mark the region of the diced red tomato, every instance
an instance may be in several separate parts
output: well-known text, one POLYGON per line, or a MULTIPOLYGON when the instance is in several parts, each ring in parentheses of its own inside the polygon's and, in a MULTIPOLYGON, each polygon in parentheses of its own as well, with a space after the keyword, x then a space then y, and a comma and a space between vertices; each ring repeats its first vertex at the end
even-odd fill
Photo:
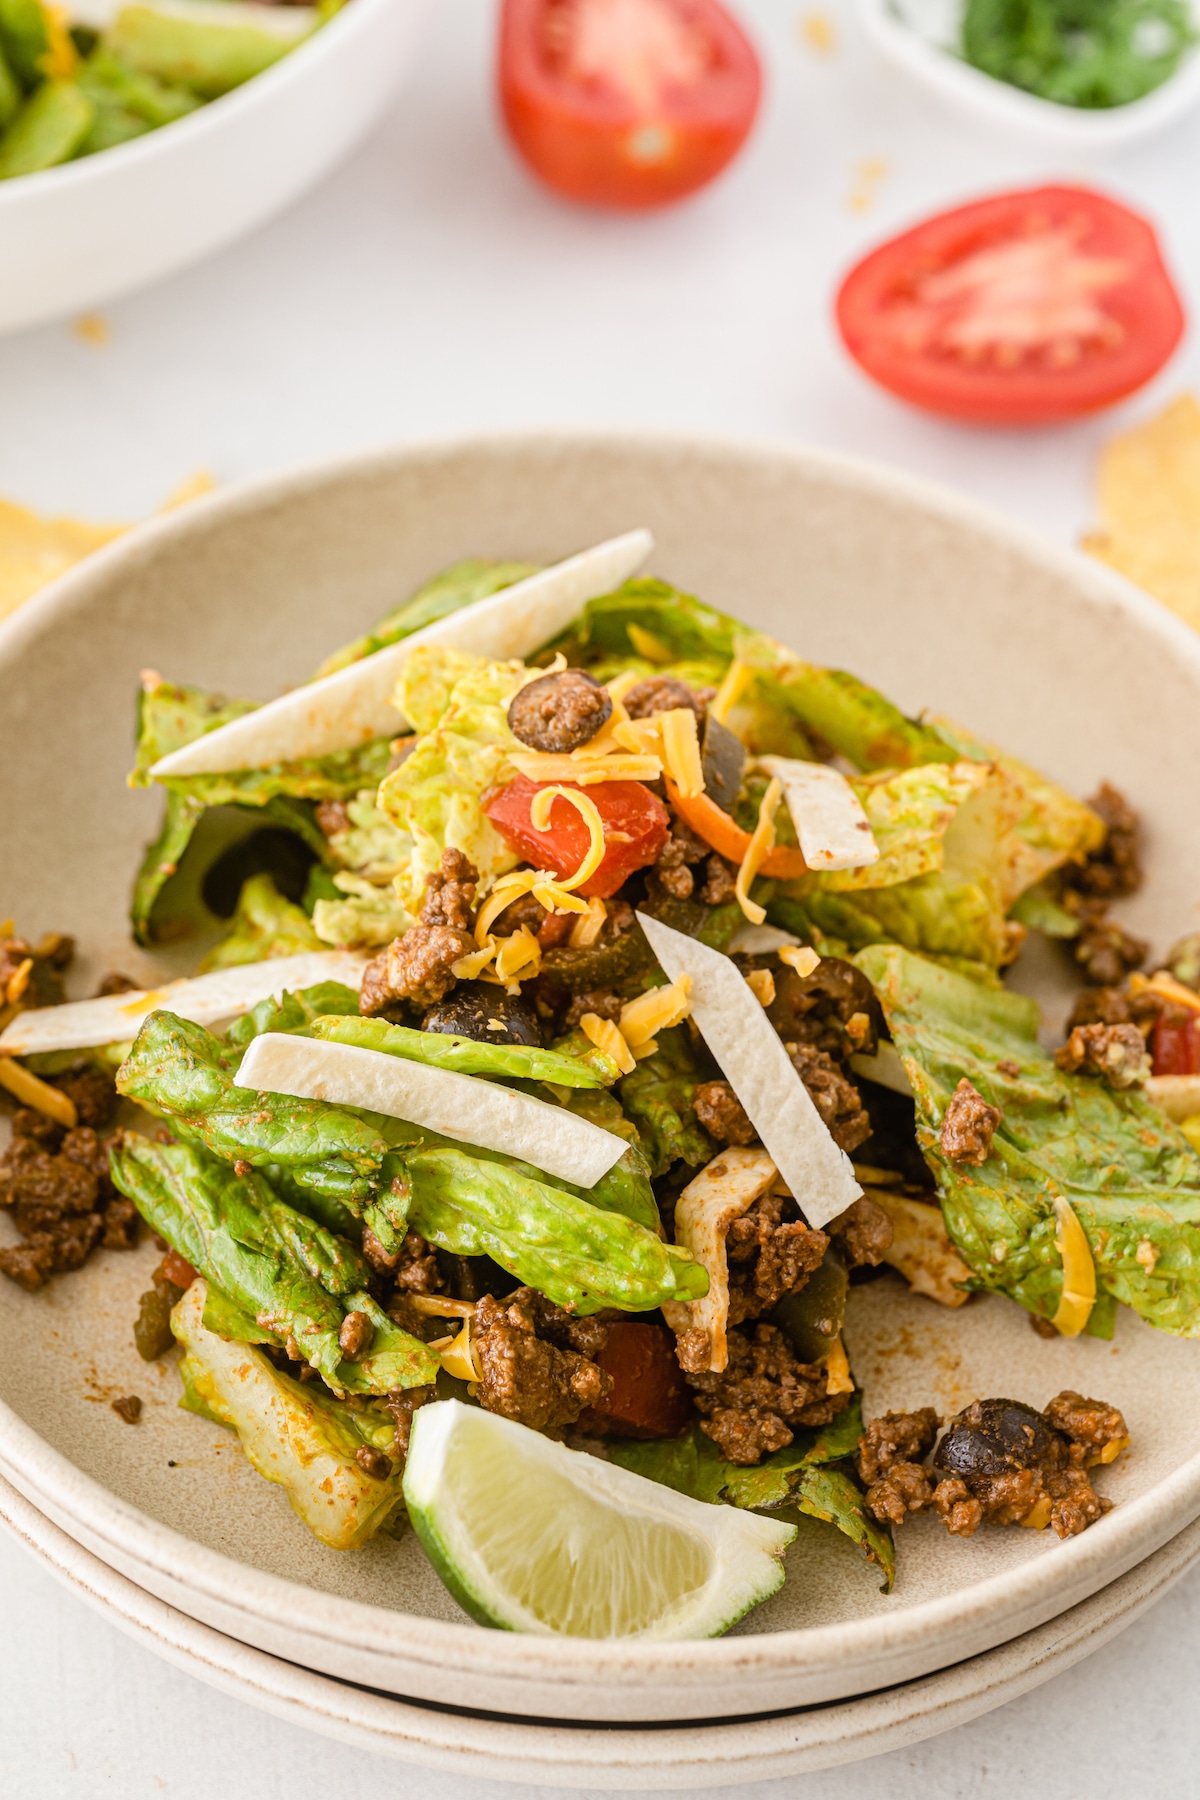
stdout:
POLYGON ((609 1433, 642 1438, 678 1437, 687 1424, 692 1412, 691 1397, 675 1354, 675 1334, 664 1326, 647 1321, 623 1320, 610 1324, 607 1343, 596 1359, 601 1369, 613 1378, 612 1392, 581 1415, 580 1426, 599 1435, 609 1433))
POLYGON ((579 868, 591 847, 590 833, 579 811, 561 795, 553 800, 548 827, 538 831, 531 822, 530 812, 534 796, 545 786, 567 786, 584 793, 595 803, 603 824, 606 854, 593 875, 576 890, 583 896, 611 897, 632 873, 655 862, 664 847, 669 829, 669 815, 662 803, 643 783, 626 781, 605 782, 584 788, 572 783, 536 783, 520 775, 513 782, 484 799, 483 811, 523 860, 567 879, 579 868))
POLYGON ((707 183, 730 161, 751 129, 759 104, 761 77, 757 56, 741 27, 716 0, 504 0, 500 27, 499 84, 503 116, 519 152, 546 184, 573 200, 625 208, 650 208, 679 199, 707 183))
POLYGON ((1183 1008, 1173 1008, 1158 1019, 1154 1027, 1151 1042, 1154 1075, 1173 1075, 1200 1074, 1200 1021, 1195 1014, 1181 1018, 1176 1016, 1182 1012, 1183 1008))
POLYGON ((1144 385, 1165 364, 1181 338, 1185 316, 1150 223, 1126 207, 1086 188, 1047 187, 993 197, 933 217, 876 249, 847 275, 836 302, 837 321, 847 348, 866 373, 898 397, 931 411, 982 424, 1029 425, 1058 421, 1110 405, 1144 385))

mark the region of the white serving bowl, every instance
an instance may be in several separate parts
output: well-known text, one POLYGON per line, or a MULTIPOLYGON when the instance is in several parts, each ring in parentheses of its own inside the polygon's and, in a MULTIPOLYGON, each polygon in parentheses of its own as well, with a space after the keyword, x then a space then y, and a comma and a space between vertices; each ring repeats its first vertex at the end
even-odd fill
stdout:
POLYGON ((976 123, 982 122, 1050 150, 1104 152, 1118 149, 1149 136, 1175 122, 1200 101, 1200 45, 1191 49, 1167 81, 1143 99, 1110 109, 1088 110, 1049 101, 996 79, 960 59, 950 47, 962 6, 953 0, 929 8, 927 0, 909 0, 902 6, 894 0, 858 0, 859 15, 869 38, 889 61, 976 123))
POLYGON ((276 213, 335 164, 376 121, 410 60, 427 0, 353 0, 310 40, 244 86, 168 126, 104 152, 53 169, 0 183, 0 331, 8 331, 105 302, 201 259, 276 213))

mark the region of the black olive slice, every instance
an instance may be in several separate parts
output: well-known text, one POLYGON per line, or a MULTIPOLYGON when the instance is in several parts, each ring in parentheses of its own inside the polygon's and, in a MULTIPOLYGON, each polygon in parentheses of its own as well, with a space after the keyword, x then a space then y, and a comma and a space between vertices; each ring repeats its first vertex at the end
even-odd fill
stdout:
POLYGON ((507 716, 509 727, 520 742, 537 751, 558 754, 569 753, 592 740, 611 716, 614 705, 607 689, 583 670, 568 669, 536 678, 520 689, 509 705, 507 716))
POLYGON ((701 759, 705 793, 723 810, 732 816, 740 790, 746 759, 746 750, 739 738, 708 711, 705 716, 701 742, 701 759))
POLYGON ((459 982, 449 994, 424 1014, 421 1030, 484 1042, 518 1044, 541 1047, 543 1042, 540 1022, 532 1004, 519 995, 509 995, 494 984, 482 982, 459 982))

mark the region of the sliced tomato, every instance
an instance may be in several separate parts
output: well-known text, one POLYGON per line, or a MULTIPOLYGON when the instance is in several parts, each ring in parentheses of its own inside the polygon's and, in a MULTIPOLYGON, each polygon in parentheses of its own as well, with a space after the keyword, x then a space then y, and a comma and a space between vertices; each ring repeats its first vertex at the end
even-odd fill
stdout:
POLYGON ((513 849, 526 861, 568 879, 580 866, 590 849, 591 835, 578 809, 560 795, 552 802, 548 827, 542 831, 532 825, 531 808, 535 795, 545 786, 566 786, 589 796, 601 818, 605 839, 605 856, 591 877, 577 890, 581 895, 608 898, 617 892, 631 873, 656 861, 666 843, 670 820, 666 808, 643 783, 626 781, 604 782, 585 788, 573 783, 537 783, 520 776, 485 799, 483 810, 513 849))
POLYGON ((611 1433, 642 1438, 678 1437, 692 1415, 692 1398, 676 1358, 674 1333, 662 1325, 642 1320, 619 1320, 609 1326, 607 1343, 594 1360, 614 1381, 610 1392, 586 1411, 580 1419, 581 1429, 601 1435, 611 1433))
POLYGON ((1157 1020, 1153 1029, 1151 1044, 1154 1075, 1183 1075, 1200 1074, 1200 1022, 1195 1015, 1181 1017, 1182 1008, 1172 1008, 1157 1020))
POLYGON ((1171 356, 1184 330, 1184 312, 1150 223, 1126 207, 1086 188, 1047 187, 1001 195, 936 216, 876 249, 851 271, 837 296, 837 321, 846 346, 865 372, 898 397, 930 411, 981 424, 1024 425, 1051 423, 1105 407, 1145 385, 1171 356))
POLYGON ((614 207, 647 208, 675 201, 705 185, 732 159, 749 132, 759 105, 761 78, 757 55, 741 28, 717 0, 504 0, 500 25, 499 84, 503 116, 519 152, 545 183, 573 200, 614 207))

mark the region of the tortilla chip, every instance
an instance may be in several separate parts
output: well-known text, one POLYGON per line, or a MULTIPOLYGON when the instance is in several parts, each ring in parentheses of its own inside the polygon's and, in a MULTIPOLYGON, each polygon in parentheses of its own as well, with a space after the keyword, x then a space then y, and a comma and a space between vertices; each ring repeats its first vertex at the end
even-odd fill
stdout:
POLYGON ((87 556, 127 530, 127 526, 92 524, 67 517, 48 519, 28 509, 0 499, 0 620, 7 616, 39 589, 57 578, 87 556))
POLYGON ((364 1048, 270 1032, 253 1039, 236 1075, 239 1087, 331 1102, 398 1118, 458 1141, 507 1154, 580 1187, 593 1188, 624 1154, 627 1141, 562 1108, 490 1081, 364 1048))
POLYGON ((1153 595, 1193 627, 1200 630, 1200 405, 1194 395, 1184 394, 1156 418, 1112 440, 1102 452, 1098 484, 1102 529, 1084 536, 1082 547, 1153 595))

